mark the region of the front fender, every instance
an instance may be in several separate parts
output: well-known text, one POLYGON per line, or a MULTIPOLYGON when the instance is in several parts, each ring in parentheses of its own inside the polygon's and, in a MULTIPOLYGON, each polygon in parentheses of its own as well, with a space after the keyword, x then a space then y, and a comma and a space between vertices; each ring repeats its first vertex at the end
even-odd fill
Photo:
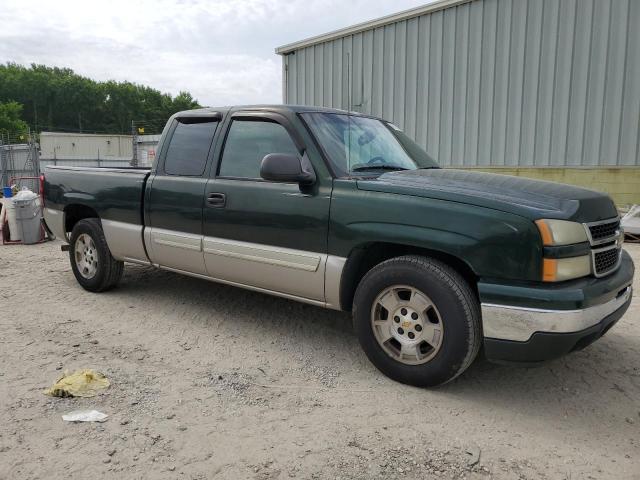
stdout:
POLYGON ((468 265, 478 277, 539 281, 542 245, 534 224, 529 219, 513 214, 478 206, 422 197, 334 188, 331 213, 329 244, 329 253, 347 258, 354 249, 370 243, 388 243, 438 251, 455 257, 468 265))

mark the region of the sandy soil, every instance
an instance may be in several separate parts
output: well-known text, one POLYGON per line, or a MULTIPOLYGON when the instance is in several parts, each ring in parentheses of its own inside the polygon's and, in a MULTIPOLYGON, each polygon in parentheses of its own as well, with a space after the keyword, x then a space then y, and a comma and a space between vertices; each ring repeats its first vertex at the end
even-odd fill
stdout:
MULTIPOLYGON (((104 294, 88 294, 77 285, 59 241, 35 246, 0 246, 0 478, 134 478, 325 479, 415 478, 522 479, 640 478, 640 302, 637 296, 630 311, 604 338, 582 351, 535 369, 499 366, 480 360, 455 382, 433 391, 399 385, 383 376, 367 361, 352 332, 349 315, 138 266, 129 266, 118 289, 104 294), (41 391, 53 383, 63 369, 94 368, 106 374, 113 384, 103 395, 90 399, 62 399, 45 396, 41 391), (61 414, 90 406, 110 415, 104 424, 72 424, 62 421, 61 414)), ((626 246, 640 265, 640 245, 626 246)))

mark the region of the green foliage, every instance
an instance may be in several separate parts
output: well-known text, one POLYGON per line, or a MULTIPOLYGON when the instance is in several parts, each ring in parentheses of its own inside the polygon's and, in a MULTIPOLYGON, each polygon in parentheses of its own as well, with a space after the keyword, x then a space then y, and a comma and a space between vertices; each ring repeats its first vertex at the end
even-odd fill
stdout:
POLYGON ((15 101, 25 106, 20 117, 35 131, 75 131, 106 133, 131 133, 131 121, 140 122, 147 134, 159 133, 170 116, 177 111, 195 108, 199 106, 189 93, 181 92, 174 97, 149 87, 127 82, 118 82, 114 81, 98 82, 74 73, 71 69, 32 64, 29 68, 11 62, 0 66, 0 102, 15 101))
POLYGON ((24 133, 28 130, 28 126, 26 122, 21 119, 22 105, 14 101, 4 103, 0 102, 0 132, 13 134, 24 133))

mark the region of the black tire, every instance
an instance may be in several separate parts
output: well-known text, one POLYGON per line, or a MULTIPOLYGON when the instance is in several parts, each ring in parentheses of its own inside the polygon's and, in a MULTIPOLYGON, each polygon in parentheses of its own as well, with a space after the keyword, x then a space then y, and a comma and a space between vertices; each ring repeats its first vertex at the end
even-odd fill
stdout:
POLYGON ((102 292, 114 288, 118 283, 123 273, 124 263, 113 258, 107 244, 99 218, 89 218, 78 221, 72 231, 70 241, 70 247, 69 251, 71 267, 78 283, 86 290, 93 292, 102 292), (88 235, 95 245, 98 259, 95 274, 89 278, 81 274, 76 259, 76 243, 82 234, 88 235))
POLYGON ((440 261, 416 255, 409 255, 391 259, 381 263, 369 271, 361 281, 356 291, 353 304, 354 327, 361 345, 370 361, 382 372, 389 377, 402 383, 420 387, 436 386, 451 381, 467 369, 476 357, 480 348, 482 340, 481 317, 479 303, 468 283, 454 270, 440 261), (438 311, 444 328, 440 345, 433 357, 425 363, 414 365, 409 365, 400 361, 385 351, 376 338, 372 325, 372 311, 375 301, 382 292, 395 285, 405 285, 416 289, 426 294, 438 311))

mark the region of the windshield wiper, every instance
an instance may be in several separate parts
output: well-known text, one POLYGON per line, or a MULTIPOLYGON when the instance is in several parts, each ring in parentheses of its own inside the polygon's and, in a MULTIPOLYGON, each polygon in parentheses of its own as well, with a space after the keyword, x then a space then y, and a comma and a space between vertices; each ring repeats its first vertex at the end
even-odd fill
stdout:
POLYGON ((361 166, 356 166, 351 169, 352 172, 366 171, 371 170, 401 171, 409 169, 404 167, 393 165, 363 165, 361 166))

